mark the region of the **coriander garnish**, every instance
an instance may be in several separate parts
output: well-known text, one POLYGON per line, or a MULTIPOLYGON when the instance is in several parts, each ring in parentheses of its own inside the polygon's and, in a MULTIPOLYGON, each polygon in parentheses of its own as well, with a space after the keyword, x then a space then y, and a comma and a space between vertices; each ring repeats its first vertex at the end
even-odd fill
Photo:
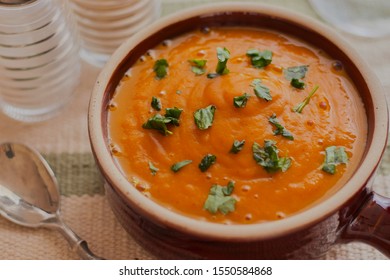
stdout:
POLYGON ((293 79, 303 79, 305 76, 309 66, 307 65, 303 65, 299 66, 289 67, 283 70, 284 75, 286 79, 290 81, 293 79))
POLYGON ((153 96, 152 99, 151 104, 152 108, 156 110, 156 111, 160 111, 162 107, 162 106, 161 102, 159 98, 153 96))
POLYGON ((191 161, 193 160, 184 160, 180 162, 178 162, 176 163, 171 166, 171 170, 176 173, 177 172, 182 168, 187 165, 193 162, 191 161))
POLYGON ((245 107, 250 96, 249 94, 245 93, 243 95, 234 97, 233 100, 233 105, 238 108, 242 108, 245 107))
POLYGON ((213 105, 209 105, 208 107, 204 108, 202 108, 194 112, 194 119, 195 123, 199 129, 204 130, 208 128, 213 125, 214 116, 216 109, 217 108, 213 105))
POLYGON ((153 176, 155 176, 159 170, 157 167, 155 167, 151 161, 148 162, 149 168, 153 176))
POLYGON ((211 154, 208 154, 204 156, 198 166, 201 171, 204 172, 213 164, 216 162, 216 156, 211 154))
POLYGON ((258 68, 262 68, 268 65, 272 62, 272 52, 269 50, 260 51, 256 49, 249 49, 246 54, 248 56, 251 58, 251 62, 254 67, 258 68))
POLYGON ((161 79, 165 77, 167 74, 168 63, 166 59, 160 59, 155 62, 153 69, 155 73, 157 78, 161 79))
POLYGON ((294 111, 298 113, 301 113, 303 109, 309 102, 311 98, 318 89, 319 87, 320 86, 316 85, 306 98, 300 103, 293 108, 293 112, 294 111))
POLYGON ((293 78, 290 83, 292 86, 298 89, 304 89, 305 87, 305 83, 299 79, 293 78))
POLYGON ((191 68, 192 72, 196 74, 197 75, 201 75, 205 73, 205 69, 204 68, 207 62, 207 60, 195 59, 190 59, 192 60, 188 60, 192 66, 191 68))
POLYGON ((279 151, 276 146, 276 142, 269 140, 264 140, 264 147, 262 147, 257 143, 255 141, 252 147, 253 156, 254 160, 268 172, 273 173, 279 171, 285 172, 291 165, 291 158, 284 157, 280 158, 278 155, 279 151))
POLYGON ((167 127, 168 124, 172 124, 176 126, 179 126, 180 121, 179 120, 181 113, 183 110, 176 107, 172 108, 166 108, 166 114, 163 116, 159 114, 156 114, 147 120, 142 126, 145 129, 154 129, 158 131, 164 135, 171 135, 172 133, 167 127))
POLYGON ((305 77, 306 73, 308 70, 308 65, 303 65, 299 66, 289 67, 283 70, 284 75, 286 79, 290 81, 290 84, 294 87, 298 89, 302 89, 305 88, 305 83, 302 81, 300 80, 303 79, 305 77))
POLYGON ((167 124, 171 122, 172 121, 159 114, 155 114, 155 115, 148 119, 142 126, 145 129, 154 129, 158 131, 164 135, 170 135, 173 133, 167 129, 167 124))
POLYGON ((231 196, 233 192, 234 188, 234 182, 230 180, 226 187, 215 184, 210 188, 208 196, 204 204, 203 208, 213 214, 217 213, 219 211, 225 215, 235 210, 236 199, 231 196))
POLYGON ((277 119, 276 114, 271 114, 273 115, 269 118, 269 122, 275 126, 276 128, 277 129, 273 131, 274 135, 281 135, 286 138, 290 140, 294 140, 294 138, 292 134, 287 130, 286 130, 284 126, 280 124, 279 120, 277 119))
POLYGON ((228 68, 227 67, 227 62, 230 57, 230 53, 228 49, 219 47, 217 47, 217 54, 218 62, 216 68, 216 73, 211 73, 207 74, 207 78, 211 79, 215 78, 220 75, 224 75, 229 73, 230 72, 228 68))
POLYGON ((175 107, 173 108, 166 108, 166 112, 164 116, 166 119, 171 120, 171 123, 177 126, 179 126, 179 119, 181 114, 183 110, 184 109, 182 109, 175 107))
POLYGON ((347 164, 348 162, 348 156, 346 152, 345 153, 345 148, 341 146, 339 147, 334 146, 330 146, 325 149, 325 158, 324 163, 322 167, 322 170, 326 172, 331 174, 335 174, 336 170, 336 166, 339 164, 347 164))
POLYGON ((230 153, 232 153, 236 154, 242 150, 245 143, 245 140, 240 141, 238 140, 234 140, 234 141, 230 150, 230 153))
POLYGON ((229 73, 229 69, 226 67, 228 59, 230 58, 230 54, 229 50, 225 48, 217 47, 217 55, 218 61, 216 69, 216 73, 222 75, 227 74, 229 73))
POLYGON ((260 79, 256 79, 252 82, 251 86, 254 87, 254 92, 256 96, 265 100, 268 101, 272 100, 272 96, 270 95, 270 91, 268 87, 262 84, 260 79))
POLYGON ((216 73, 208 73, 207 76, 207 78, 212 79, 217 78, 215 77, 220 76, 216 73))

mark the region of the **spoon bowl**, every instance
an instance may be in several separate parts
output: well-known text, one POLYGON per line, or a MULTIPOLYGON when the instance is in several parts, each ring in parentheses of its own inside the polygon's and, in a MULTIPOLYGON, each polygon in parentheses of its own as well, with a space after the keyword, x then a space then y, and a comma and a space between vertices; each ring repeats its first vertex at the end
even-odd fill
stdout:
POLYGON ((78 236, 62 221, 60 213, 60 197, 58 184, 53 171, 43 157, 36 151, 22 144, 14 143, 2 143, 0 147, 0 214, 10 221, 23 226, 36 228, 39 227, 44 227, 58 230, 66 239, 69 243, 72 250, 76 252, 84 259, 102 259, 91 252, 88 247, 87 242, 78 236))

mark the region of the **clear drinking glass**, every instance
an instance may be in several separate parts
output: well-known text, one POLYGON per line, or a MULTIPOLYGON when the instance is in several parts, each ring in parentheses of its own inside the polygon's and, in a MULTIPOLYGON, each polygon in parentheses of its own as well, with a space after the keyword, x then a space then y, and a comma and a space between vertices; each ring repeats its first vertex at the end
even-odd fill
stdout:
POLYGON ((15 119, 28 122, 33 122, 47 119, 57 114, 61 108, 69 102, 80 79, 81 65, 79 54, 79 42, 75 24, 72 20, 72 15, 65 1, 57 0, 0 0, 0 107, 5 114, 15 119))
POLYGON ((311 5, 322 18, 341 30, 358 36, 375 38, 379 37, 390 36, 390 0, 310 0, 311 5))
POLYGON ((160 0, 70 0, 70 6, 75 16, 82 42, 81 57, 90 63, 96 66, 101 67, 117 47, 125 40, 135 33, 155 20, 160 14, 160 0))

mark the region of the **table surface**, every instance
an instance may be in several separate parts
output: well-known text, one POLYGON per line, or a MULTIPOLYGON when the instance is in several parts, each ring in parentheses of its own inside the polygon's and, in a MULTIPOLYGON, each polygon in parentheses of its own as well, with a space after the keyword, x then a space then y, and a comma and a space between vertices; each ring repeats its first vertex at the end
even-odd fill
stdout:
MULTIPOLYGON (((81 82, 76 91, 72 101, 57 117, 41 123, 29 124, 14 121, 0 114, 0 142, 13 141, 25 143, 39 150, 49 162, 58 178, 61 194, 61 212, 65 221, 74 231, 88 242, 91 248, 96 254, 108 259, 153 259, 154 257, 141 248, 123 229, 114 216, 104 196, 103 183, 92 156, 88 138, 87 123, 87 112, 90 93, 100 69, 83 62, 81 82)), ((0 259, 79 259, 75 253, 70 251, 67 243, 59 233, 45 229, 34 229, 18 226, 0 217, 0 259)), ((379 78, 385 90, 385 94, 390 94, 390 79, 386 79, 390 74, 390 38, 370 40, 342 33, 343 37, 359 52, 379 78)), ((384 255, 367 245, 356 242, 344 245, 336 245, 325 255, 323 259, 387 259, 384 255)), ((374 189, 381 194, 390 196, 390 149, 385 154, 374 184, 374 189)), ((249 2, 265 3, 284 7, 306 15, 312 16, 314 20, 320 20, 306 0, 260 0, 249 2)), ((206 1, 202 0, 194 1, 162 0, 162 16, 181 9, 205 3, 222 1, 206 1)))

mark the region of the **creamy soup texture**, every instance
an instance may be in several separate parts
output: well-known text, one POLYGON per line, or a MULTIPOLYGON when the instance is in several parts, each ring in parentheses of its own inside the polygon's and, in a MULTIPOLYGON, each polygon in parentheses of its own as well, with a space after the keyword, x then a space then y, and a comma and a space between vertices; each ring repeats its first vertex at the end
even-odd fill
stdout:
POLYGON ((254 223, 281 219, 306 209, 337 190, 346 182, 359 163, 366 143, 367 123, 364 106, 355 87, 343 68, 342 63, 335 60, 319 49, 296 38, 270 30, 236 27, 218 27, 193 31, 165 41, 145 53, 127 72, 118 86, 109 106, 108 119, 109 145, 124 175, 139 191, 165 207, 194 218, 223 223, 254 223))

